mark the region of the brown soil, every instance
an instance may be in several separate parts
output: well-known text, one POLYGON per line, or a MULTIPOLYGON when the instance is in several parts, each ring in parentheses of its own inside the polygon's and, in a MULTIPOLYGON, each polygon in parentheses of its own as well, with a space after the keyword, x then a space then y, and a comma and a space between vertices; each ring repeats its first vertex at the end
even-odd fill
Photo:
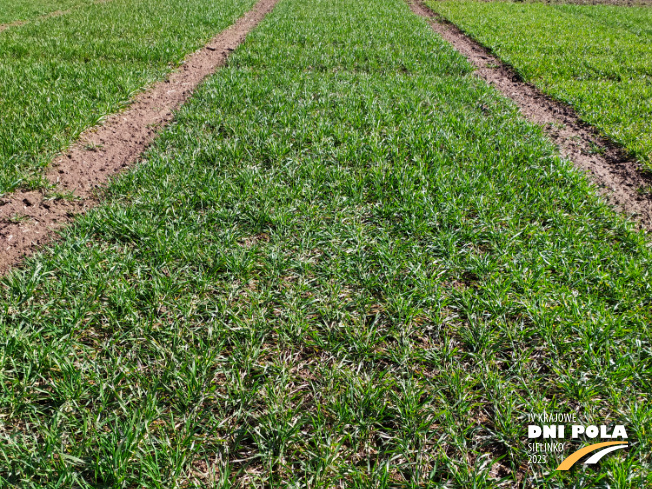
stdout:
POLYGON ((128 110, 109 117, 104 125, 86 131, 67 153, 55 159, 46 176, 57 187, 52 191, 15 192, 0 201, 0 273, 4 273, 36 248, 51 239, 53 231, 70 222, 74 216, 98 204, 98 199, 95 190, 118 172, 133 165, 163 127, 173 119, 173 111, 183 103, 206 77, 225 64, 231 52, 242 43, 247 35, 272 9, 278 0, 260 0, 254 7, 234 24, 210 41, 205 47, 188 57, 180 69, 136 98, 128 110), (59 194, 72 193, 76 199, 50 198, 55 192, 59 194))
POLYGON ((418 15, 431 19, 431 26, 438 33, 477 68, 475 73, 515 102, 524 116, 529 120, 544 127, 546 132, 559 148, 561 155, 589 174, 590 178, 601 188, 604 196, 624 212, 632 215, 642 228, 652 231, 652 195, 647 191, 652 183, 652 175, 620 147, 602 137, 595 128, 583 123, 572 108, 550 98, 531 85, 523 82, 515 71, 453 25, 434 12, 419 0, 407 0, 411 8, 418 15))
POLYGON ((14 27, 22 25, 26 22, 24 21, 17 21, 13 22, 5 24, 0 24, 0 33, 12 27, 14 27))

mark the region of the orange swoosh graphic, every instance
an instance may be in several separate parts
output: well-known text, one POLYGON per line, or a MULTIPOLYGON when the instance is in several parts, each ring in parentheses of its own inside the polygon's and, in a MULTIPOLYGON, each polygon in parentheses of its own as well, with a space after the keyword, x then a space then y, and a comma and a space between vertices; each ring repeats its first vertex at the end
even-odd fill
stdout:
POLYGON ((556 470, 568 470, 581 458, 585 455, 598 449, 604 447, 615 445, 627 445, 629 442, 604 442, 601 443, 590 445, 579 450, 575 452, 569 456, 558 466, 556 470))

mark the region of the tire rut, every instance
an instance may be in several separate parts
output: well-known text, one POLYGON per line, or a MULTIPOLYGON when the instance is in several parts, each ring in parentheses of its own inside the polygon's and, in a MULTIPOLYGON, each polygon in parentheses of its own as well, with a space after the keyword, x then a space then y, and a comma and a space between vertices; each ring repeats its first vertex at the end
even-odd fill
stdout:
POLYGON ((204 79, 226 63, 230 55, 275 6, 278 0, 260 0, 252 9, 215 37, 201 49, 187 57, 181 68, 136 97, 126 110, 108 117, 104 124, 85 131, 66 153, 54 159, 46 175, 55 189, 36 191, 17 191, 0 200, 0 274, 5 273, 39 247, 51 241, 56 230, 71 222, 75 216, 95 206, 100 202, 97 190, 111 177, 135 164, 145 150, 166 125, 172 121, 174 111, 182 105, 204 79), (75 199, 51 198, 55 194, 72 194, 75 199))
POLYGON ((500 60, 487 49, 468 36, 457 27, 432 10, 420 0, 406 0, 414 13, 429 20, 431 27, 469 61, 476 69, 474 73, 514 102, 526 119, 541 126, 559 149, 562 156, 584 171, 599 188, 602 195, 624 213, 628 214, 642 229, 652 230, 652 195, 649 191, 652 184, 652 174, 621 147, 605 138, 593 127, 581 120, 574 109, 549 97, 530 84, 524 82, 514 69, 500 60))

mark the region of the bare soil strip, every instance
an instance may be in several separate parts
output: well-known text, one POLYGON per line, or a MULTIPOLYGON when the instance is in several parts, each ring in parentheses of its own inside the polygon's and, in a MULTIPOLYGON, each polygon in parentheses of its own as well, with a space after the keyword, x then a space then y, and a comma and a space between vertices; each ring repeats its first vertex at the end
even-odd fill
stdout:
POLYGON ((188 57, 181 68, 137 97, 127 110, 109 117, 104 125, 86 131, 67 153, 55 159, 47 175, 48 180, 57 186, 54 190, 44 191, 15 192, 0 201, 0 274, 5 272, 51 238, 54 231, 71 221, 74 216, 98 204, 96 189, 113 175, 133 165, 156 136, 173 119, 173 113, 191 94, 204 79, 225 64, 231 52, 244 41, 248 33, 271 11, 278 0, 260 0, 254 7, 234 24, 214 38, 203 48, 188 57), (51 198, 55 194, 73 193, 76 199, 51 198))
POLYGON ((544 127, 546 132, 559 148, 561 155, 588 173, 591 178, 603 191, 605 197, 623 211, 633 216, 643 229, 652 230, 652 197, 651 193, 652 175, 622 149, 604 138, 591 126, 582 122, 572 108, 545 95, 533 86, 523 82, 515 71, 465 34, 457 27, 444 19, 419 0, 407 0, 414 13, 429 19, 433 29, 462 54, 477 68, 476 74, 515 102, 527 119, 544 127))
POLYGON ((13 22, 5 24, 0 24, 0 33, 4 31, 9 28, 17 26, 22 25, 26 22, 24 21, 16 21, 14 22, 13 22))

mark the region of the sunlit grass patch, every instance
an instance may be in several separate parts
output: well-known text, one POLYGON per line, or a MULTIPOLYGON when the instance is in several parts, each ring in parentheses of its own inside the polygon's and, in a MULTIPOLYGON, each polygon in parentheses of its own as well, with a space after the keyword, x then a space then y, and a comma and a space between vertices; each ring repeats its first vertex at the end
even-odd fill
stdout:
POLYGON ((536 3, 457 1, 443 2, 431 1, 428 5, 493 51, 502 59, 514 67, 526 81, 534 83, 546 93, 575 107, 581 118, 599 129, 610 138, 623 146, 648 166, 652 165, 652 32, 652 8, 594 5, 555 5, 536 3))
POLYGON ((584 487, 599 487, 606 480, 621 487, 645 486, 649 479, 651 282, 649 241, 599 199, 584 177, 559 157, 540 129, 523 121, 513 106, 471 74, 470 66, 399 0, 283 0, 214 77, 207 81, 148 152, 139 167, 110 186, 104 204, 65 231, 62 240, 4 279, 0 302, 0 410, 2 430, 0 477, 25 487, 305 487, 412 488, 567 487, 579 479, 584 487), (578 411, 586 418, 624 422, 633 450, 609 457, 600 466, 548 477, 560 460, 531 466, 525 445, 527 414, 544 410, 578 411))
POLYGON ((95 0, 8 0, 0 3, 0 25, 20 21, 24 21, 73 7, 92 3, 95 0))

